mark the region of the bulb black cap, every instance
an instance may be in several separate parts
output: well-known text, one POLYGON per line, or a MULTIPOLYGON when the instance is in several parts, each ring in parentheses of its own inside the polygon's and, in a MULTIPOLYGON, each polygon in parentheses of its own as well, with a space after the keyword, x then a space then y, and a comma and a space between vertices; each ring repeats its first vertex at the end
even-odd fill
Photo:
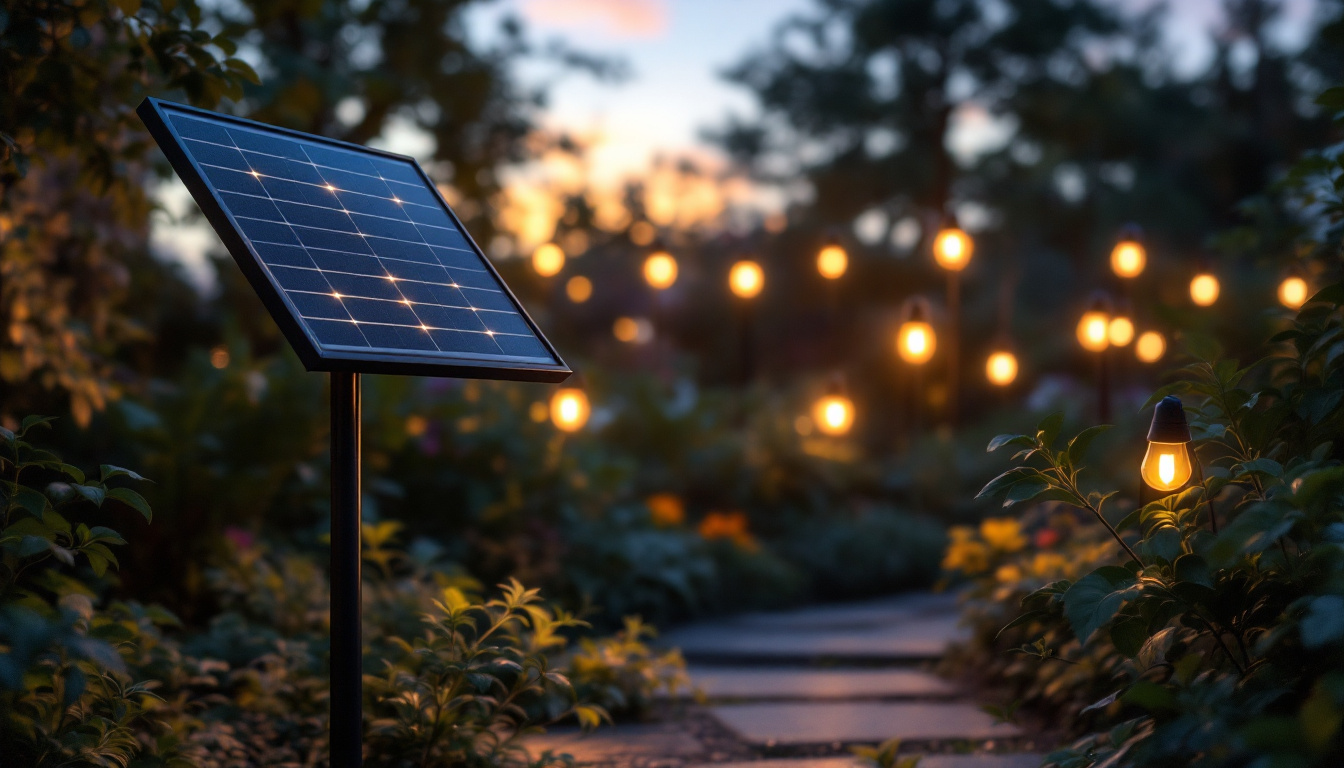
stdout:
POLYGON ((1192 439, 1185 412, 1181 400, 1174 396, 1165 396, 1155 407, 1149 432, 1147 438, 1148 442, 1167 443, 1189 443, 1192 439))

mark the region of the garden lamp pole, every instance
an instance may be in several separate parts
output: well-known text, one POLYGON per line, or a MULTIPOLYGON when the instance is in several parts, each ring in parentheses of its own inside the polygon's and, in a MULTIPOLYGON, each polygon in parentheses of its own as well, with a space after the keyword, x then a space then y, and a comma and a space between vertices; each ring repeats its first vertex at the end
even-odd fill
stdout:
POLYGON ((358 768, 362 762, 362 640, 361 611, 361 382, 359 373, 334 372, 330 373, 331 394, 331 489, 330 622, 331 626, 330 671, 330 756, 332 768, 358 768))

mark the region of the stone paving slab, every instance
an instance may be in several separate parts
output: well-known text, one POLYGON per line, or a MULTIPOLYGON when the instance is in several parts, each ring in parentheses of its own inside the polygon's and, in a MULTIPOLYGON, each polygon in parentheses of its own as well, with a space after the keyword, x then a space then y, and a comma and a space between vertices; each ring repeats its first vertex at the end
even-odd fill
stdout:
MULTIPOLYGON (((919 763, 919 768, 1038 768, 1042 761, 1043 755, 1031 753, 995 755, 979 754, 957 755, 924 755, 919 763)), ((693 765, 687 768, 871 768, 871 764, 854 757, 817 757, 805 758, 772 759, 759 761, 693 765)))
POLYGON ((936 703, 823 702, 819 703, 768 703, 724 705, 712 707, 711 712, 727 727, 749 742, 766 746, 834 743, 881 742, 890 738, 919 741, 950 740, 977 740, 1021 735, 1020 729, 1010 724, 995 723, 992 717, 970 704, 936 703))
POLYGON ((691 666, 688 671, 693 684, 709 699, 750 699, 757 700, 808 699, 941 698, 953 695, 956 691, 950 684, 930 673, 906 669, 824 669, 765 667, 719 667, 691 666))
POLYGON ((951 614, 914 618, 896 623, 864 628, 786 631, 746 627, 729 622, 690 625, 665 634, 660 645, 680 648, 686 657, 693 660, 751 660, 772 661, 829 658, 902 663, 939 658, 951 643, 965 639, 968 631, 958 626, 959 616, 951 614))
POLYGON ((552 728, 545 734, 527 738, 528 752, 535 757, 547 749, 557 754, 566 753, 573 755, 577 763, 607 762, 617 760, 631 760, 643 758, 669 758, 699 755, 705 751, 703 745, 691 734, 671 723, 653 724, 625 724, 601 727, 588 734, 576 728, 552 728))
POLYGON ((877 626, 905 621, 923 616, 958 613, 958 595, 954 593, 932 593, 920 592, 864 601, 816 606, 785 611, 748 613, 739 615, 731 620, 733 624, 744 627, 779 629, 830 629, 835 630, 877 626))

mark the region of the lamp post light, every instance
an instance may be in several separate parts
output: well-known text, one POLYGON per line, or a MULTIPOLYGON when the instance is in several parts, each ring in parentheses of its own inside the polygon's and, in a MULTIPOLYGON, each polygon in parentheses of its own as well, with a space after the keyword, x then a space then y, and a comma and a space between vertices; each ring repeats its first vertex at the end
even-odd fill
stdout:
POLYGON ((664 310, 664 293, 675 284, 679 271, 677 261, 659 242, 655 241, 654 250, 646 259, 643 266, 643 273, 646 281, 655 292, 652 315, 653 319, 655 342, 661 364, 669 367, 673 352, 672 340, 664 310))
POLYGON ((974 252, 974 240, 958 226, 955 215, 949 213, 944 219, 940 228, 933 241, 933 254, 938 265, 947 272, 948 333, 945 347, 948 364, 948 406, 947 413, 949 422, 955 429, 958 420, 960 362, 959 358, 960 336, 960 274, 967 266, 974 252))
POLYGON ((1111 252, 1111 264, 1113 272, 1119 277, 1128 279, 1137 277, 1145 269, 1147 257, 1146 249, 1142 242, 1142 231, 1137 225, 1129 224, 1122 228, 1117 241, 1111 252))
POLYGON ((933 357, 937 343, 936 335, 928 320, 928 313, 923 301, 912 301, 908 307, 905 321, 901 325, 898 331, 896 345, 899 356, 906 362, 919 367, 933 357))
POLYGON ((1014 353, 1005 349, 992 352, 988 357, 986 363, 986 378, 992 384, 999 387, 1006 387, 1013 383, 1017 377, 1019 365, 1014 353))
POLYGON ((743 259, 733 264, 729 271, 728 282, 730 290, 738 300, 741 366, 741 382, 744 386, 750 383, 755 373, 754 334, 754 300, 763 290, 765 277, 761 266, 753 260, 743 259))
POLYGON ((924 394, 922 376, 923 366, 932 358, 937 346, 936 334, 929 320, 930 312, 923 297, 914 297, 906 302, 905 317, 897 332, 895 346, 899 357, 909 365, 911 370, 911 402, 912 410, 910 420, 912 431, 917 431, 920 425, 920 416, 927 403, 924 394))
POLYGON ((1297 310, 1304 304, 1309 296, 1309 285, 1303 278, 1294 275, 1286 278, 1280 283, 1277 292, 1278 301, 1284 306, 1290 309, 1297 310))
POLYGON ((542 277, 551 277, 559 273, 563 268, 566 261, 566 255, 559 245, 552 242, 541 245, 532 253, 532 264, 535 271, 542 277))
POLYGON ((1086 350, 1096 354, 1097 364, 1097 398, 1099 419, 1103 422, 1110 421, 1110 392, 1109 369, 1106 352, 1110 344, 1110 304, 1103 294, 1094 298, 1088 311, 1083 314, 1077 326, 1076 333, 1080 345, 1086 350))
POLYGON ((846 394, 843 378, 836 376, 831 382, 825 395, 816 401, 813 408, 813 422, 822 433, 831 436, 840 436, 848 433, 854 423, 855 411, 853 403, 846 394))

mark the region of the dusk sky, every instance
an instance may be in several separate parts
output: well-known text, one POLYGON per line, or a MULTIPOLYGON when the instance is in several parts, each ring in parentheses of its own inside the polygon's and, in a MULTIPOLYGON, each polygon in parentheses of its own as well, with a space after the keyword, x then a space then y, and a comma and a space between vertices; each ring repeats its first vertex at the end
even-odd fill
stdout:
MULTIPOLYGON (((727 170, 723 158, 700 138, 704 129, 720 124, 729 113, 752 115, 754 106, 747 92, 724 81, 720 72, 768 43, 772 30, 786 17, 815 8, 815 0, 498 0, 475 9, 469 18, 470 34, 479 41, 491 40, 505 14, 521 18, 532 41, 543 43, 559 38, 578 50, 622 59, 629 67, 630 77, 622 83, 601 83, 580 72, 557 77, 555 65, 524 64, 518 74, 524 84, 549 84, 550 103, 540 118, 541 128, 572 133, 588 148, 581 162, 554 153, 506 172, 507 199, 500 202, 503 225, 517 234, 517 243, 492 250, 494 256, 522 255, 551 236, 560 194, 587 189, 601 211, 612 210, 611 225, 619 225, 616 203, 623 180, 640 176, 649 190, 649 206, 656 223, 681 227, 716 226, 725 207, 778 208, 783 202, 752 188, 742 179, 690 181, 654 169, 656 160, 688 158, 711 173, 727 170)), ((1219 26, 1221 0, 1180 0, 1174 3, 1167 39, 1183 65, 1194 71, 1207 61, 1210 50, 1209 31, 1219 26)), ((176 254, 205 284, 210 281, 203 254, 218 245, 205 225, 170 226, 160 217, 155 240, 163 251, 176 254)), ((948 140, 954 151, 966 153, 1007 138, 1009 132, 972 106, 961 113, 948 140)), ((1313 14, 1314 0, 1287 0, 1281 37, 1289 45, 1298 43, 1313 14)), ((432 148, 423 138, 407 131, 393 131, 376 145, 422 157, 432 148)), ((191 204, 184 188, 175 184, 161 195, 170 210, 179 212, 191 204)), ((1120 8, 1134 13, 1152 6, 1156 0, 1114 0, 1120 8)))

